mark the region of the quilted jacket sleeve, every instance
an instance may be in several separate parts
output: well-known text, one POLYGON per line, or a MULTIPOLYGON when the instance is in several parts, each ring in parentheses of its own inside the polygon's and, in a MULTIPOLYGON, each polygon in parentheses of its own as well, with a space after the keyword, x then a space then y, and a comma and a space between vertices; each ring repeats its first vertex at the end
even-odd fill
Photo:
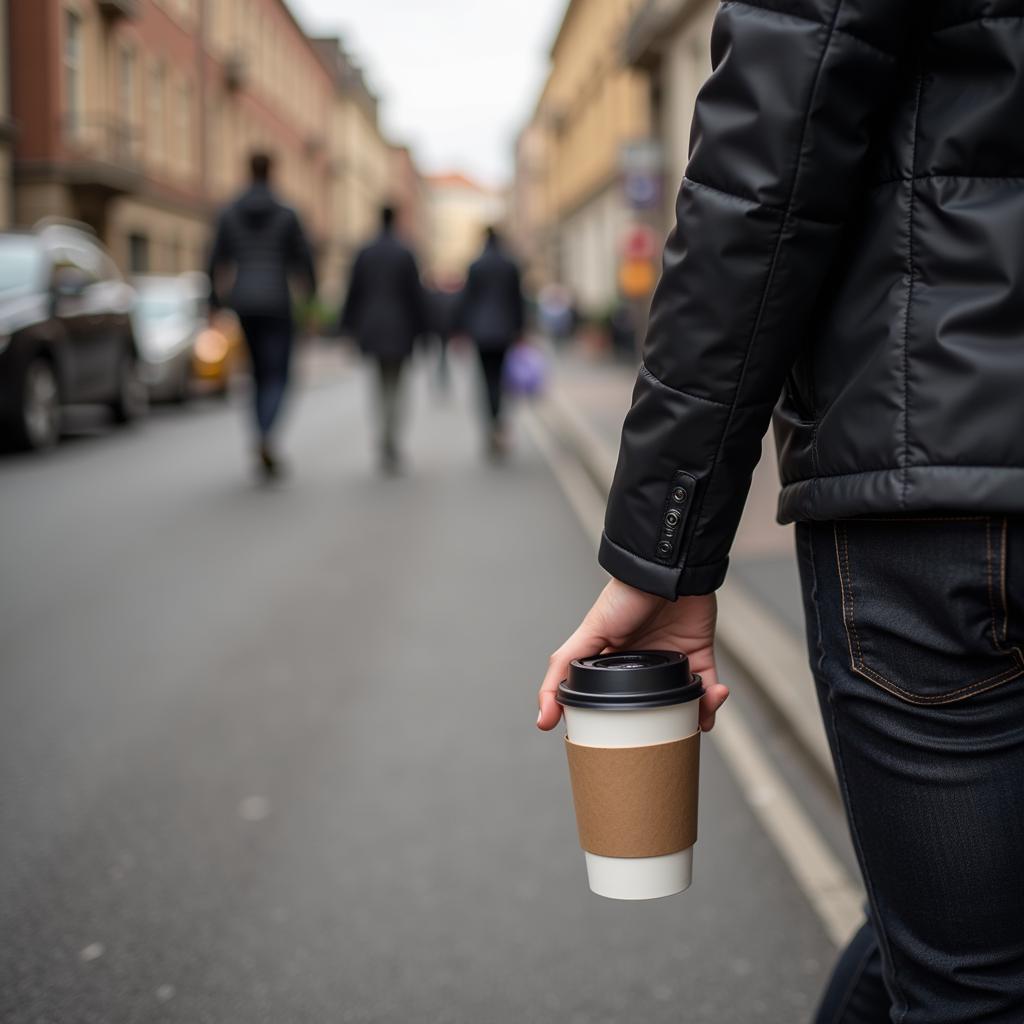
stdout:
POLYGON ((774 405, 800 345, 804 326, 831 262, 843 222, 857 191, 875 117, 893 86, 914 0, 732 0, 721 4, 711 37, 713 72, 697 98, 687 170, 678 195, 675 226, 668 240, 631 409, 624 423, 618 463, 608 505, 599 561, 611 574, 643 590, 666 597, 712 592, 724 579, 731 545, 774 405))

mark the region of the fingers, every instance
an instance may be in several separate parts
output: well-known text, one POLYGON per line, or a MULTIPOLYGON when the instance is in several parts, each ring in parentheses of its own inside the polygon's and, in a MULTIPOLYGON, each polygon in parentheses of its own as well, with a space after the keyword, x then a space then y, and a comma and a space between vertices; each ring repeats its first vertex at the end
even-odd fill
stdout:
POLYGON ((729 689, 723 684, 718 682, 716 670, 712 669, 702 674, 705 692, 700 703, 700 727, 702 731, 708 732, 714 727, 716 714, 729 696, 729 689))
POLYGON ((597 636, 587 627, 586 620, 550 658, 548 668, 538 694, 538 702, 540 710, 537 721, 538 728, 545 731, 553 729, 561 719, 562 709, 555 699, 555 694, 559 682, 566 678, 570 663, 575 659, 595 654, 602 650, 606 643, 603 639, 597 636))

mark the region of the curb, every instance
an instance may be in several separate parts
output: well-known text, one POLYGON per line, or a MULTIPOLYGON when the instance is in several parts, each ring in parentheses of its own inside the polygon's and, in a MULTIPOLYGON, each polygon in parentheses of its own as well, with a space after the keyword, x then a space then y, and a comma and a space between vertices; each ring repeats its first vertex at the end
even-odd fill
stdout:
MULTIPOLYGON (((732 578, 718 591, 719 609, 717 639, 721 646, 745 671, 782 719, 804 752, 828 779, 835 780, 832 760, 820 715, 814 682, 808 666, 806 652, 787 627, 742 585, 732 578)), ((561 395, 556 384, 552 384, 545 399, 535 409, 538 419, 573 455, 603 499, 610 489, 617 453, 561 395)))

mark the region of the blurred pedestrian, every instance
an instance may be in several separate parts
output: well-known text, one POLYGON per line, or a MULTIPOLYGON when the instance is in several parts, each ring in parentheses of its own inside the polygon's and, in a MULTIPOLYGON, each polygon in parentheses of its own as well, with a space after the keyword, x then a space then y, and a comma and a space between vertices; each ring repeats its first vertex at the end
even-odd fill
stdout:
POLYGON ((675 648, 686 653, 705 685, 700 724, 709 730, 727 693, 714 664, 716 596, 773 409, 782 483, 778 517, 795 528, 811 662, 837 777, 868 898, 868 919, 841 956, 816 1017, 819 1024, 1020 1024, 1024 1017, 1024 437, 1021 396, 1024 391, 1024 146, 1020 129, 1024 84, 1021 8, 979 0, 775 0, 719 6, 712 37, 714 72, 697 97, 690 159, 681 189, 608 503, 599 560, 614 577, 577 630, 554 655, 540 693, 539 727, 552 729, 561 715, 553 693, 572 659, 611 649, 675 648))
POLYGON ((505 249, 497 229, 490 226, 486 232, 484 251, 470 267, 456 313, 456 328, 471 338, 477 348, 484 381, 489 451, 493 458, 502 456, 507 451, 507 441, 502 418, 502 384, 504 364, 508 350, 520 337, 524 329, 525 309, 519 266, 505 249))
POLYGON ((453 331, 454 318, 460 294, 460 284, 449 280, 428 289, 429 312, 431 317, 431 330, 438 343, 437 376, 438 389, 443 396, 450 391, 451 375, 449 353, 449 347, 453 331))
POLYGON ((638 354, 637 323, 637 315, 636 302, 620 296, 611 312, 608 323, 612 346, 612 352, 617 359, 623 362, 631 363, 635 367, 638 354))
POLYGON ((579 316, 570 289, 555 281, 542 287, 539 292, 537 304, 538 317, 541 330, 555 343, 562 343, 570 338, 578 326, 579 316))
POLYGON ((360 251, 353 264, 347 293, 341 313, 341 329, 355 338, 362 351, 377 363, 378 395, 379 441, 381 466, 385 473, 395 473, 402 467, 398 436, 400 428, 403 371, 418 336, 428 331, 431 325, 426 298, 413 252, 395 235, 396 212, 391 206, 381 209, 380 234, 360 251))
POLYGON ((311 248, 296 211, 281 202, 271 187, 273 161, 269 154, 255 151, 250 158, 251 185, 221 213, 218 221, 209 261, 212 313, 222 306, 232 309, 238 315, 250 356, 254 387, 255 416, 258 435, 258 464, 266 479, 278 476, 282 468, 274 440, 274 429, 287 390, 294 331, 289 275, 296 275, 310 295, 316 294, 316 274, 311 248), (225 295, 221 290, 220 281, 231 273, 234 279, 225 295))

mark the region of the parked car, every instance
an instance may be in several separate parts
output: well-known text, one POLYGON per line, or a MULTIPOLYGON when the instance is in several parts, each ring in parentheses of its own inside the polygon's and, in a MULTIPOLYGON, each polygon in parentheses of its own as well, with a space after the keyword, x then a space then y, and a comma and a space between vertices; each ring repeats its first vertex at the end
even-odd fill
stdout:
POLYGON ((142 275, 131 278, 136 297, 133 313, 134 329, 140 357, 140 369, 151 399, 184 402, 188 397, 192 383, 196 340, 206 325, 205 310, 205 292, 195 275, 142 275))
POLYGON ((0 233, 0 435, 8 444, 31 449, 47 448, 59 440, 62 405, 85 403, 108 405, 117 421, 126 423, 145 413, 147 403, 146 389, 142 382, 131 317, 134 294, 98 240, 86 229, 63 222, 43 222, 31 231, 0 233))

